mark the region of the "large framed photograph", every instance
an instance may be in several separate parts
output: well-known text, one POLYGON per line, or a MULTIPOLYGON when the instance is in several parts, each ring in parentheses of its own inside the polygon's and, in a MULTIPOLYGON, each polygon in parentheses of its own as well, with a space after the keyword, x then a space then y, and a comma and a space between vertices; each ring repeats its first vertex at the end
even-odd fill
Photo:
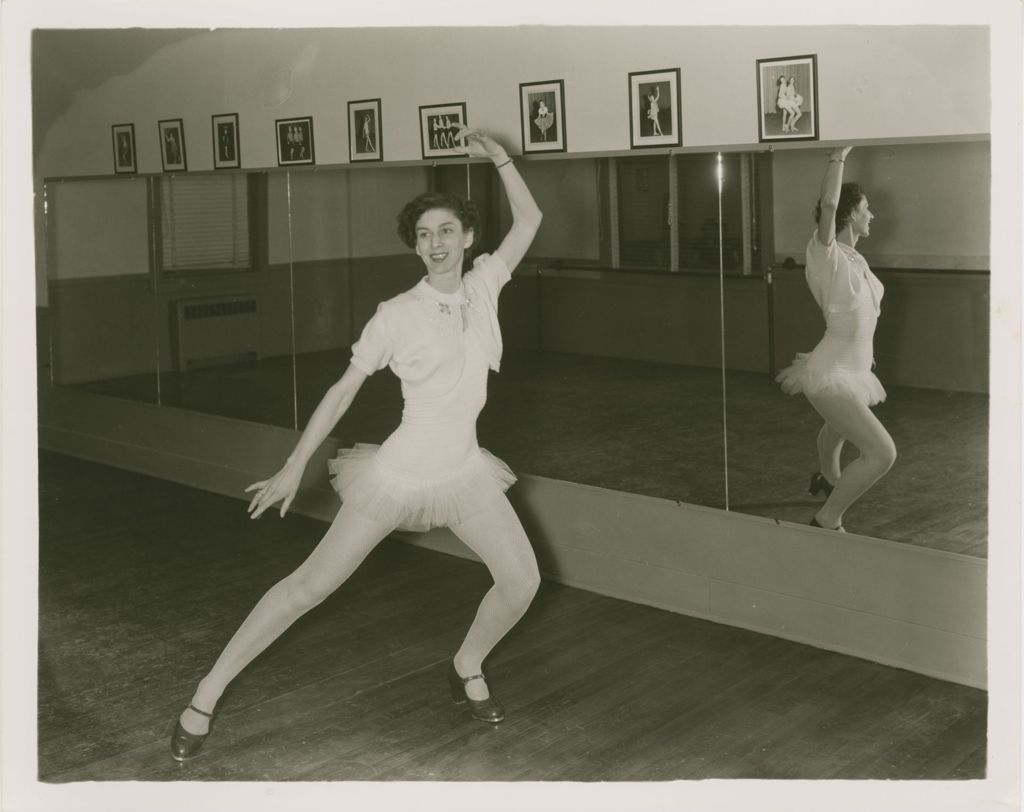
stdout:
POLYGON ((817 83, 816 54, 757 60, 757 84, 759 141, 782 141, 817 140, 819 136, 817 101, 817 83))
POLYGON ((238 118, 237 113, 215 115, 211 117, 212 125, 214 164, 214 169, 240 168, 240 142, 238 118))
POLYGON ((661 70, 629 73, 630 129, 630 148, 681 146, 680 81, 680 68, 661 70))
POLYGON ((277 154, 279 166, 315 164, 313 118, 308 116, 295 118, 279 119, 275 121, 277 137, 277 154))
POLYGON ((377 98, 348 102, 349 157, 351 162, 368 161, 381 161, 383 157, 381 118, 381 100, 377 98))
POLYGON ((520 96, 522 143, 522 153, 558 152, 565 151, 567 147, 565 123, 564 88, 563 80, 554 80, 544 82, 520 83, 520 96))
POLYGON ((112 125, 112 139, 114 158, 114 170, 116 174, 127 173, 133 173, 137 172, 134 125, 130 123, 112 125))
POLYGON ((453 150, 456 145, 459 126, 467 126, 466 102, 438 105, 419 106, 422 150, 423 158, 438 158, 463 157, 462 153, 453 150))
POLYGON ((168 172, 186 171, 187 167, 183 123, 181 119, 163 120, 158 122, 158 127, 161 149, 160 149, 163 171, 168 172))

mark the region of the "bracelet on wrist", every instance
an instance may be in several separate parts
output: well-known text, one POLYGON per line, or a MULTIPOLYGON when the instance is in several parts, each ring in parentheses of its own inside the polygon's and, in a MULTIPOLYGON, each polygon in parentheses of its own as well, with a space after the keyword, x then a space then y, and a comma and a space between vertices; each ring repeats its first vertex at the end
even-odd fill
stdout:
POLYGON ((495 164, 495 169, 499 169, 506 165, 511 164, 514 160, 510 157, 506 157, 506 160, 499 164, 495 164))

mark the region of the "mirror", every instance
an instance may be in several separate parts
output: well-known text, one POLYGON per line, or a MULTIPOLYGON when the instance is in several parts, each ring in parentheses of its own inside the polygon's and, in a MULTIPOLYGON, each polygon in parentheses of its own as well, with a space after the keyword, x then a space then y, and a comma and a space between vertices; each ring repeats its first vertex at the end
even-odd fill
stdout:
POLYGON ((157 254, 155 275, 169 329, 168 364, 161 381, 166 405, 286 427, 295 427, 291 290, 287 233, 289 214, 285 192, 287 175, 262 172, 216 172, 157 178, 157 208, 154 214, 157 254))
MULTIPOLYGON (((846 159, 844 179, 861 184, 875 219, 856 247, 885 288, 874 338, 875 371, 889 397, 872 410, 894 439, 898 455, 894 467, 847 510, 843 522, 849 532, 976 556, 986 556, 987 543, 989 142, 960 142, 856 146, 846 159)), ((808 493, 809 478, 819 470, 816 437, 822 421, 803 395, 786 396, 774 380, 775 373, 790 364, 797 352, 810 352, 824 334, 825 323, 804 279, 804 251, 815 225, 812 217, 829 151, 818 147, 777 151, 771 159, 771 206, 770 273, 747 280, 737 279, 726 295, 728 466, 731 509, 806 524, 825 501, 808 493)), ((858 455, 849 442, 841 454, 844 467, 858 455)))
POLYGON ((151 250, 147 214, 152 186, 147 178, 52 181, 44 183, 44 222, 43 233, 48 296, 51 378, 52 385, 72 387, 101 394, 156 403, 162 402, 158 378, 162 360, 158 323, 159 306, 149 271, 151 250))
POLYGON ((79 387, 91 392, 291 427, 296 425, 292 347, 291 267, 288 251, 288 202, 283 192, 287 177, 259 172, 231 172, 122 178, 64 180, 47 182, 46 240, 54 385, 79 387))
MULTIPOLYGON (((516 161, 546 216, 530 254, 502 293, 500 311, 505 349, 501 374, 491 376, 489 402, 478 423, 479 441, 516 471, 715 507, 725 506, 721 376, 720 287, 714 268, 717 246, 716 155, 631 155, 516 161)), ((138 190, 121 204, 132 212, 109 241, 134 243, 137 256, 124 264, 154 270, 136 275, 147 299, 133 319, 149 332, 149 367, 143 377, 114 373, 89 384, 93 391, 291 428, 303 428, 323 394, 348 365, 348 351, 379 302, 413 286, 423 276, 422 264, 395 234, 395 215, 408 200, 428 188, 470 195, 483 211, 477 251, 494 251, 512 219, 494 170, 487 164, 454 161, 441 164, 191 175, 98 182, 119 200, 128 188, 138 190)), ((344 443, 381 442, 401 420, 400 384, 392 374, 373 375, 333 433, 344 443)), ((732 235, 731 272, 742 272, 742 240, 732 235)), ((115 343, 118 347, 146 347, 136 330, 115 343)), ((89 181, 63 183, 85 192, 89 181)), ((57 308, 54 321, 64 323, 68 315, 57 308)), ((91 200, 92 211, 111 209, 91 200)), ((65 224, 58 213, 54 233, 65 224)))

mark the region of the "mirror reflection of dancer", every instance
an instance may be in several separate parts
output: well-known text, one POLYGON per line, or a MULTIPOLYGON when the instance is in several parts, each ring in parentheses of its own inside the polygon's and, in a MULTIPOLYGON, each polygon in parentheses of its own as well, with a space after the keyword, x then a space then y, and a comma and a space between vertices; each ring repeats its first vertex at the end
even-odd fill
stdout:
POLYGON ((548 109, 544 100, 542 99, 538 102, 537 115, 533 122, 541 133, 542 140, 546 141, 546 136, 547 130, 554 124, 554 115, 548 109))
POLYGON ((488 369, 498 370, 502 349, 497 310, 499 292, 529 247, 543 216, 505 149, 482 131, 460 127, 461 153, 493 160, 512 211, 512 226, 494 254, 481 254, 463 276, 463 256, 474 244, 479 216, 474 204, 452 195, 425 192, 408 203, 399 215, 398 234, 423 262, 427 275, 411 289, 381 304, 352 348, 351 365, 324 396, 280 472, 245 489, 255 492, 248 510, 255 520, 278 502, 283 517, 295 498, 307 462, 345 412, 368 375, 387 366, 401 379, 405 405, 401 424, 381 446, 360 445, 342 451, 329 465, 343 504, 325 535, 305 561, 259 600, 195 691, 188 707, 180 716, 171 739, 172 756, 181 762, 195 756, 207 737, 212 714, 228 683, 292 624, 343 584, 373 548, 396 528, 419 530, 446 525, 485 562, 494 580, 446 673, 454 702, 468 704, 474 718, 495 724, 504 718, 504 708, 491 694, 482 672, 484 658, 525 613, 540 583, 532 547, 504 492, 516 479, 505 464, 477 446, 476 419, 485 402, 488 369))
POLYGON ((886 393, 873 371, 873 338, 884 288, 855 247, 859 238, 868 236, 873 215, 869 210, 867 198, 856 183, 842 183, 844 162, 851 146, 833 150, 822 184, 821 195, 815 214, 818 225, 806 248, 805 277, 826 321, 825 335, 810 354, 798 354, 792 365, 781 371, 776 379, 787 394, 803 393, 825 422, 817 438, 820 471, 811 478, 810 493, 825 492, 827 500, 811 521, 812 525, 841 531, 844 512, 893 466, 897 451, 889 433, 869 408, 885 399, 886 393), (846 440, 854 444, 861 455, 843 469, 839 468, 841 451, 846 440))
POLYGON ((648 103, 648 108, 647 117, 652 121, 652 135, 663 136, 660 126, 659 117, 660 109, 659 105, 660 95, 660 88, 655 84, 654 92, 647 95, 648 103))

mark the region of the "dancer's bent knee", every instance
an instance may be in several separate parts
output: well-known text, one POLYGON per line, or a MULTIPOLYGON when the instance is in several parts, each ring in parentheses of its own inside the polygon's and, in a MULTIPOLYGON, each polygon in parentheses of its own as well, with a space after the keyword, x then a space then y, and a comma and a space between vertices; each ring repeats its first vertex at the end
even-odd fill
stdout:
POLYGON ((308 611, 320 604, 337 589, 337 584, 325 582, 321 579, 312 578, 299 574, 294 574, 287 577, 280 582, 286 601, 291 609, 298 612, 308 611))

